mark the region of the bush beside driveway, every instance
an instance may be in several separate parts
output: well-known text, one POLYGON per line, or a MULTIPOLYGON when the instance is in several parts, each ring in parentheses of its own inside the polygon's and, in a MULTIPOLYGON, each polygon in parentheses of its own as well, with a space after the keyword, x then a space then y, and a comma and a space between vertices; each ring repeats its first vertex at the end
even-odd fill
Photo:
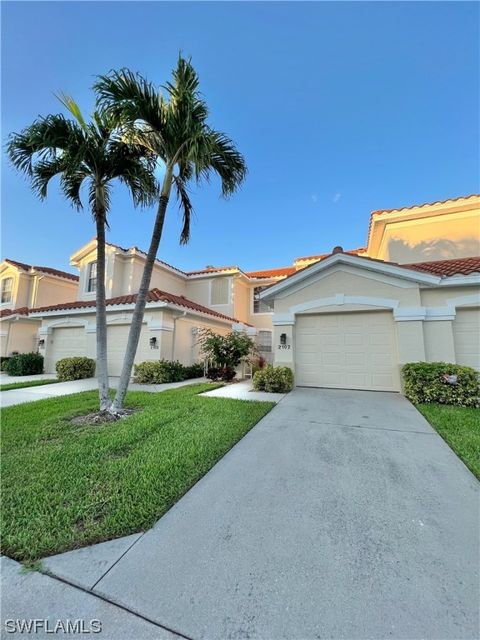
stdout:
POLYGON ((89 544, 118 537, 149 528, 246 433, 273 407, 273 403, 204 398, 197 395, 217 385, 202 384, 188 386, 160 393, 130 392, 127 406, 136 412, 126 419, 98 426, 72 424, 71 418, 95 411, 98 403, 98 392, 91 391, 10 407, 3 411, 2 437, 3 519, 2 553, 22 561, 34 561, 39 558, 89 544))

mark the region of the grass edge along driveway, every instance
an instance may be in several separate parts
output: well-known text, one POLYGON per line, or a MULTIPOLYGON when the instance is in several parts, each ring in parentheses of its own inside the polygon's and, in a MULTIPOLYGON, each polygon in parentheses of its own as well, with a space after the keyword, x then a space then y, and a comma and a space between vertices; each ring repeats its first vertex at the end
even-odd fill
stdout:
POLYGON ((198 384, 159 393, 129 392, 126 406, 138 410, 126 419, 98 426, 72 424, 70 418, 94 411, 98 403, 98 393, 92 391, 10 407, 3 410, 2 431, 2 552, 11 558, 30 563, 42 557, 148 529, 273 407, 274 403, 203 397, 198 394, 220 385, 198 384))
POLYGON ((59 380, 55 379, 45 379, 41 380, 36 380, 17 382, 8 383, 0 385, 0 392, 4 391, 40 386, 52 384, 60 382, 59 380))
POLYGON ((433 404, 419 404, 415 406, 476 477, 480 480, 480 409, 471 407, 465 407, 432 403, 433 404))

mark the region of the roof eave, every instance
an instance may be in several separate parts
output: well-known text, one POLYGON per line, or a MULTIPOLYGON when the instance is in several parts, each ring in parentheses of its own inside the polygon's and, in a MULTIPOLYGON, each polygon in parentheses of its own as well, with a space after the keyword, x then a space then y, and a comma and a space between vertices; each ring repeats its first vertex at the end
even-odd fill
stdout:
POLYGON ((260 299, 268 300, 283 291, 307 278, 308 278, 336 264, 343 264, 387 275, 428 285, 439 285, 442 277, 424 273, 403 267, 375 261, 365 257, 360 257, 339 252, 309 266, 278 283, 271 286, 259 295, 260 299))

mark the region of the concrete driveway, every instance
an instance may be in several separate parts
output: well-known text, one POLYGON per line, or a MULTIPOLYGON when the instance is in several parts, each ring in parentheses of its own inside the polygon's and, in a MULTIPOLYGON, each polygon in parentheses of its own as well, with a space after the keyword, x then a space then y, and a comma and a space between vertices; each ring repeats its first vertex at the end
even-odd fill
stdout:
MULTIPOLYGON (((286 397, 150 530, 103 568, 90 591, 189 638, 215 640, 254 638, 277 640, 343 639, 470 639, 479 637, 479 483, 409 402, 398 394, 333 390, 297 389, 286 397)), ((79 566, 73 562, 73 583, 79 566)), ((70 579, 64 562, 63 575, 70 579)))

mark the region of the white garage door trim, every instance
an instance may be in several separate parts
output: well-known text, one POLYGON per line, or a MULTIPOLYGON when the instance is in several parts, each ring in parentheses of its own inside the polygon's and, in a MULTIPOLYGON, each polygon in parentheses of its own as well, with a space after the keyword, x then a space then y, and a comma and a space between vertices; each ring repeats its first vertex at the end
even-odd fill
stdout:
POLYGON ((295 362, 296 384, 302 386, 361 389, 383 391, 400 391, 400 380, 394 322, 392 311, 366 311, 364 312, 344 312, 297 315, 295 327, 295 362))

